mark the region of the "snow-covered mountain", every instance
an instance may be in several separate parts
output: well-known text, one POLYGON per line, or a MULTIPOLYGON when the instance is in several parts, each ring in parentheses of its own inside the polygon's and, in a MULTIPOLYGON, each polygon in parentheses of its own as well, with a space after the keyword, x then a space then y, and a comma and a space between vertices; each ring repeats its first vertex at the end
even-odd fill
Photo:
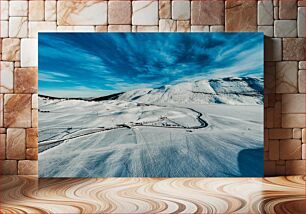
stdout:
POLYGON ((215 79, 206 80, 208 79, 183 82, 171 85, 167 85, 157 88, 142 88, 101 97, 91 98, 83 99, 85 98, 58 98, 40 95, 39 97, 47 102, 59 100, 73 100, 96 101, 96 102, 110 100, 118 100, 132 102, 151 104, 218 104, 241 105, 263 105, 263 97, 264 83, 263 78, 247 77, 227 77, 229 78, 215 79))
POLYGON ((234 176, 263 176, 263 106, 261 106, 263 98, 263 78, 225 78, 221 79, 192 81, 161 87, 157 89, 149 88, 129 91, 98 98, 59 98, 39 95, 39 175, 43 177, 189 177, 215 176, 219 177, 234 176), (231 105, 224 105, 215 103, 223 103, 231 105))
POLYGON ((259 105, 263 104, 263 91, 264 87, 263 82, 263 78, 241 77, 236 78, 232 77, 230 78, 203 80, 199 80, 179 83, 177 84, 163 86, 159 88, 146 88, 131 90, 119 95, 118 100, 133 101, 141 103, 158 103, 197 104, 219 104, 242 105, 259 105))

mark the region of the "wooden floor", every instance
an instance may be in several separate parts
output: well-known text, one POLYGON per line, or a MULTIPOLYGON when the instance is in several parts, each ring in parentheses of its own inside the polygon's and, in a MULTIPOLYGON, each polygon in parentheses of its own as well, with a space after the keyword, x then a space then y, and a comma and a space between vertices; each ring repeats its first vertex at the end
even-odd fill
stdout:
POLYGON ((262 179, 248 178, 186 178, 178 179, 122 178, 96 179, 38 179, 34 177, 26 176, 4 176, 0 178, 1 191, 0 195, 1 199, 1 209, 2 213, 20 213, 23 211, 29 213, 142 213, 146 212, 155 213, 159 212, 168 213, 178 212, 185 213, 273 213, 281 214, 290 213, 294 214, 305 213, 305 177, 301 176, 266 178, 262 179))

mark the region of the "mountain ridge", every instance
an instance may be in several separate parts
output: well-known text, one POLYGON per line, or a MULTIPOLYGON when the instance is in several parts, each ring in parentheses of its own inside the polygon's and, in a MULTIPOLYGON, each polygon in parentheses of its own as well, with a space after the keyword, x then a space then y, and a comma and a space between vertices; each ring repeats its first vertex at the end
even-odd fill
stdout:
POLYGON ((205 79, 186 81, 170 85, 164 85, 157 88, 143 88, 131 90, 124 92, 116 93, 105 96, 86 98, 61 98, 44 95, 39 95, 39 97, 53 100, 57 99, 72 100, 77 100, 92 101, 96 102, 110 100, 120 100, 152 104, 163 103, 177 103, 186 104, 190 103, 201 104, 228 104, 237 105, 242 104, 259 105, 263 104, 263 78, 259 77, 225 77, 227 78, 205 79))
POLYGON ((224 104, 237 105, 241 104, 246 105, 263 105, 263 78, 255 77, 226 77, 228 78, 206 80, 206 79, 178 83, 171 85, 167 85, 157 88, 147 88, 131 90, 124 93, 118 97, 118 100, 133 101, 144 103, 156 104, 157 103, 174 103, 186 104, 190 103, 199 104, 224 104))

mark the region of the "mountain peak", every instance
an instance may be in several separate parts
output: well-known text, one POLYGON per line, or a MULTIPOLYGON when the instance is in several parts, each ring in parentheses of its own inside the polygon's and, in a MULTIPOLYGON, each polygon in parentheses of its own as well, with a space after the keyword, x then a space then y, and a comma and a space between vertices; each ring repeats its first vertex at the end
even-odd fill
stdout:
POLYGON ((119 100, 133 101, 143 103, 167 103, 186 104, 190 103, 197 104, 218 104, 241 105, 259 105, 263 104, 263 78, 253 77, 225 77, 227 78, 213 79, 207 80, 207 79, 187 81, 171 85, 163 86, 156 88, 151 88, 137 89, 125 92, 118 97, 119 100))

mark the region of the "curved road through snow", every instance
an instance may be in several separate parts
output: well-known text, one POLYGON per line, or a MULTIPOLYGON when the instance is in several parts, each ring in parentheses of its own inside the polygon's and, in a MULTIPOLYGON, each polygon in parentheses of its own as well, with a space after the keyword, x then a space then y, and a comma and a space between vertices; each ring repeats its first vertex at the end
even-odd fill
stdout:
MULTIPOLYGON (((69 134, 66 135, 64 139, 48 140, 43 141, 39 142, 39 152, 41 152, 49 149, 59 145, 59 144, 63 143, 67 140, 75 139, 81 137, 88 135, 95 134, 100 132, 112 130, 116 129, 129 128, 142 126, 145 127, 152 127, 163 128, 190 129, 199 129, 204 128, 208 126, 207 122, 201 118, 204 115, 200 112, 196 111, 196 110, 191 108, 179 107, 180 108, 188 109, 191 111, 195 112, 197 115, 197 119, 200 124, 201 125, 197 126, 188 127, 180 125, 181 126, 160 126, 148 124, 148 125, 133 124, 128 126, 129 125, 118 125, 114 127, 102 128, 98 130, 69 137, 69 134)), ((168 107, 166 106, 157 105, 155 106, 164 107, 168 107)))

